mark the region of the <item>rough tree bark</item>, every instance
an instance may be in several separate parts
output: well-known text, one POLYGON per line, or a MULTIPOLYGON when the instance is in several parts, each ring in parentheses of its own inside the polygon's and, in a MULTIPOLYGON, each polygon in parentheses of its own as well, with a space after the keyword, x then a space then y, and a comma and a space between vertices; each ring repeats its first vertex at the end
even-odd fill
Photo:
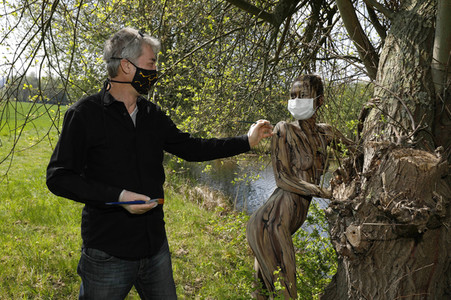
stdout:
MULTIPOLYGON (((439 153, 434 155, 425 151, 400 147, 388 142, 368 142, 365 147, 374 154, 370 163, 364 167, 361 179, 348 181, 345 175, 334 181, 334 200, 326 212, 331 226, 331 238, 339 256, 339 271, 321 299, 451 299, 451 241, 449 216, 450 216, 449 196, 451 191, 445 177, 449 173, 448 164, 439 153)), ((350 161, 348 170, 353 168, 350 161)))
MULTIPOLYGON (((361 144, 362 156, 350 160, 337 173, 332 183, 333 191, 333 201, 326 212, 331 226, 331 238, 339 256, 339 266, 336 274, 321 299, 451 299, 451 186, 448 141, 440 143, 433 133, 436 114, 436 94, 431 73, 435 25, 436 1, 410 0, 402 2, 399 11, 394 18, 380 58, 376 83, 375 98, 372 102, 372 108, 364 123, 361 144)), ((450 101, 449 97, 443 100, 446 119, 451 118, 447 111, 450 101)))

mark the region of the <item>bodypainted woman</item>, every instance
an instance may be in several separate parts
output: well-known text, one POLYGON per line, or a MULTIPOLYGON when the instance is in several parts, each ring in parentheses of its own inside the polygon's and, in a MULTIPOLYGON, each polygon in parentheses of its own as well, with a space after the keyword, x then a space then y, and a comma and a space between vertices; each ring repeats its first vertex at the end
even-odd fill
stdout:
POLYGON ((291 98, 288 102, 288 109, 297 121, 291 123, 279 122, 274 129, 271 146, 271 156, 275 179, 277 187, 265 204, 260 207, 251 217, 247 226, 247 236, 248 242, 255 256, 255 269, 257 278, 268 291, 261 290, 257 292, 256 299, 262 299, 271 298, 275 291, 275 282, 279 281, 283 288, 283 296, 287 299, 296 299, 297 294, 296 279, 295 251, 292 240, 292 236, 300 227, 304 223, 312 197, 331 198, 331 191, 319 186, 321 177, 327 170, 328 155, 326 147, 339 143, 350 145, 354 143, 329 125, 316 123, 316 110, 322 106, 324 99, 324 90, 321 78, 315 75, 302 75, 293 82, 291 89, 291 98))

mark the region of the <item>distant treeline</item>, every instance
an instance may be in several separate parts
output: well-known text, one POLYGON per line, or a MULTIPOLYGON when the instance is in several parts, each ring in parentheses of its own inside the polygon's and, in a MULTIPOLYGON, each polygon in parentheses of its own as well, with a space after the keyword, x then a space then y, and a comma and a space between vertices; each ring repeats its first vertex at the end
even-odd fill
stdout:
POLYGON ((10 100, 25 102, 32 102, 64 105, 69 104, 69 102, 66 91, 60 79, 49 77, 38 79, 34 73, 29 75, 15 78, 2 78, 0 82, 4 83, 0 86, 1 101, 10 100))

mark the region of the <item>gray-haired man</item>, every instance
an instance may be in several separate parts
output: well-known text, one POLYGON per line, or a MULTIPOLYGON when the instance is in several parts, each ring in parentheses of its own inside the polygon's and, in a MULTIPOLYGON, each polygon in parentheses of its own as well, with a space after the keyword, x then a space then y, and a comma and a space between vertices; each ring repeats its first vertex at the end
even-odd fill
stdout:
POLYGON ((101 92, 82 99, 69 108, 65 115, 62 132, 47 169, 47 185, 53 193, 85 204, 82 214, 81 232, 83 243, 78 272, 81 277, 80 299, 123 299, 134 285, 143 299, 176 299, 176 293, 172 273, 171 260, 164 225, 163 204, 149 201, 143 204, 130 204, 108 205, 115 202, 145 201, 164 198, 163 184, 165 179, 162 162, 165 151, 189 161, 204 161, 243 153, 259 143, 261 139, 272 135, 272 128, 269 122, 261 120, 252 125, 247 135, 232 138, 212 139, 199 139, 180 131, 159 107, 142 96, 148 92, 157 79, 156 64, 160 43, 155 39, 132 28, 126 28, 117 32, 106 42, 104 52, 109 78, 101 92))

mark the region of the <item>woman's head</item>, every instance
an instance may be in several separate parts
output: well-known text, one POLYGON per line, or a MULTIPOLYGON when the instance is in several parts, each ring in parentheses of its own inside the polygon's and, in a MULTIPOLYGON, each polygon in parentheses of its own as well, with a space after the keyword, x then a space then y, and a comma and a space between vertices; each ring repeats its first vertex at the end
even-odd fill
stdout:
POLYGON ((290 97, 291 99, 300 98, 306 99, 308 98, 312 98, 316 99, 315 103, 316 107, 314 108, 319 108, 323 104, 324 98, 324 89, 323 85, 322 80, 318 75, 302 75, 297 78, 294 81, 291 88, 290 97))
POLYGON ((302 75, 295 79, 292 85, 290 95, 290 99, 288 102, 288 109, 295 119, 300 120, 306 120, 312 118, 315 114, 318 108, 322 105, 324 100, 323 92, 323 86, 322 81, 320 77, 316 75, 302 75))

